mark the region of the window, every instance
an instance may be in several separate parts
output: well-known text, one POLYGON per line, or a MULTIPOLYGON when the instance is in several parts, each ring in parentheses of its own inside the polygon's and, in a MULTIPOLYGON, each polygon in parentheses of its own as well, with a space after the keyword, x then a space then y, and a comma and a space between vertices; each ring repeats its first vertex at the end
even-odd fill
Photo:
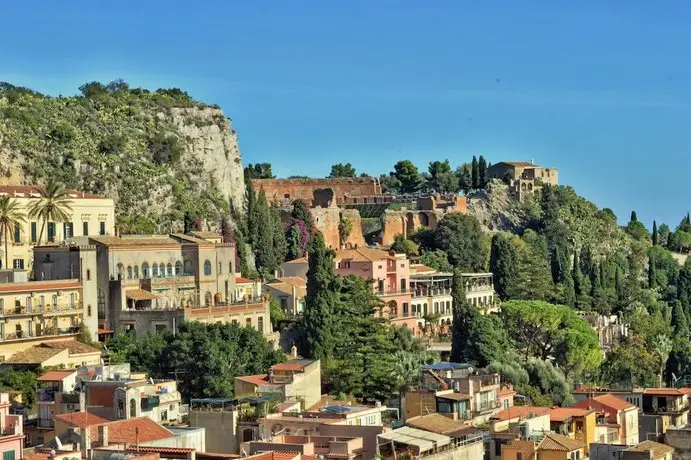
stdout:
POLYGON ((173 276, 173 267, 172 263, 168 263, 166 268, 167 274, 168 277, 173 276))
POLYGON ((137 265, 136 264, 133 268, 133 275, 134 279, 138 279, 139 277, 139 269, 137 265))
POLYGON ((106 233, 106 224, 104 221, 100 221, 102 222, 99 222, 99 234, 101 235, 105 235, 106 233))
POLYGON ((211 276, 212 272, 212 266, 210 261, 208 260, 207 259, 204 263, 204 275, 207 276, 211 276))
POLYGON ((127 279, 132 279, 133 274, 131 265, 130 267, 129 265, 127 268, 127 279))
POLYGON ((83 229, 82 232, 84 236, 87 236, 89 233, 89 223, 86 221, 84 221, 82 225, 83 229))
POLYGON ((142 265, 142 277, 146 279, 149 278, 150 274, 149 270, 149 266, 147 262, 144 262, 142 265))
POLYGON ((155 329, 156 333, 164 333, 166 329, 166 325, 158 324, 159 325, 155 325, 155 329))
POLYGON ((181 276, 183 271, 183 266, 181 262, 180 261, 176 261, 175 266, 175 275, 177 276, 181 276))
POLYGON ((434 302, 434 314, 439 313, 439 304, 438 302, 434 302))
POLYGON ((222 264, 220 261, 218 264, 218 273, 216 274, 221 275, 222 273, 222 264))
POLYGON ((57 306, 58 302, 58 297, 57 295, 53 295, 52 298, 52 304, 53 306, 57 306))
POLYGON ((16 223, 14 227, 14 242, 16 243, 20 243, 21 241, 21 228, 20 224, 16 223))
POLYGON ((409 306, 407 302, 404 302, 402 306, 403 312, 403 316, 406 317, 409 315, 409 306))
POLYGON ((91 274, 90 269, 87 269, 86 274, 87 274, 86 278, 87 276, 87 280, 88 282, 91 278, 91 274))
POLYGON ((232 262, 229 262, 229 266, 228 271, 229 269, 228 273, 232 275, 234 273, 233 270, 232 262))
POLYGON ((24 269, 24 259, 14 259, 13 261, 13 265, 14 269, 24 269))
POLYGON ((3 452, 3 456, 2 460, 15 460, 15 450, 10 450, 3 452))
POLYGON ((154 278, 158 277, 159 275, 159 271, 158 264, 154 263, 152 266, 152 272, 151 276, 154 278))
POLYGON ((88 304, 87 307, 87 314, 90 318, 92 315, 92 308, 90 304, 88 304))
POLYGON ((159 276, 161 277, 165 277, 166 275, 166 264, 162 262, 159 266, 159 276))
POLYGON ((76 301, 76 295, 75 293, 71 293, 70 296, 70 307, 73 308, 75 307, 76 301))
MULTIPOLYGON (((238 324, 237 320, 235 319, 234 319, 231 321, 232 325, 237 326, 238 324)), ((0 324, 2 324, 1 322, 0 324)))
POLYGON ((124 268, 123 264, 119 263, 118 262, 116 269, 117 270, 116 273, 117 279, 120 280, 124 278, 124 268))
POLYGON ((246 327, 250 327, 250 328, 252 327, 252 323, 251 318, 246 318, 246 327))
POLYGON ((42 311, 45 307, 45 297, 46 296, 43 295, 39 296, 39 302, 40 308, 42 311))
POLYGON ((55 238, 55 223, 53 222, 48 222, 47 231, 48 241, 50 242, 54 242, 55 238))
POLYGON ((31 222, 30 227, 31 238, 31 242, 33 243, 37 242, 37 223, 35 222, 31 222))
POLYGON ((73 223, 71 222, 64 222, 63 225, 63 231, 64 239, 68 239, 73 237, 74 236, 73 227, 73 223))
POLYGON ((257 326, 257 330, 261 333, 263 333, 263 317, 259 317, 258 319, 257 326))

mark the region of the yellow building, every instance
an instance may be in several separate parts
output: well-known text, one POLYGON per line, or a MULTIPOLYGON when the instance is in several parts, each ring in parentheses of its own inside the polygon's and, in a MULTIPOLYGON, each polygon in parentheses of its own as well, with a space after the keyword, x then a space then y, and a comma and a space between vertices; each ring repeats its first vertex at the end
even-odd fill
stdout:
POLYGON ((15 354, 24 351, 44 342, 59 341, 76 337, 83 317, 82 286, 78 279, 65 280, 0 283, 0 359, 7 360, 15 354))
POLYGON ((552 431, 565 435, 572 439, 585 443, 585 452, 589 454, 589 445, 597 441, 596 431, 597 429, 597 415, 596 410, 572 407, 557 407, 550 409, 550 426, 552 431))
POLYGON ((548 433, 537 447, 537 460, 574 460, 587 458, 585 451, 585 446, 583 442, 572 439, 566 436, 554 433, 548 433))
POLYGON ((69 191, 71 221, 63 222, 47 222, 44 228, 44 223, 28 217, 28 210, 30 205, 41 198, 41 188, 34 186, 10 185, 0 185, 0 196, 9 196, 18 203, 20 213, 24 214, 25 220, 23 224, 11 230, 8 248, 8 254, 1 257, 0 268, 30 269, 32 264, 32 248, 40 243, 69 241, 72 237, 84 235, 110 235, 114 234, 115 223, 114 200, 104 197, 75 191, 69 191))

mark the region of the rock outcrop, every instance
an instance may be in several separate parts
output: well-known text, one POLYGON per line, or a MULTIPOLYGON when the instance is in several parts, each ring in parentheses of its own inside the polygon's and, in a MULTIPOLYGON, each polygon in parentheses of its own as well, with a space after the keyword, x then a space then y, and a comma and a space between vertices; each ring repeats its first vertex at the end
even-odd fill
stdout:
POLYGON ((524 228, 529 219, 527 205, 512 197, 508 186, 499 180, 492 180, 486 185, 485 189, 474 192, 468 196, 467 208, 468 214, 476 218, 486 232, 491 233, 499 231, 516 232, 524 228))

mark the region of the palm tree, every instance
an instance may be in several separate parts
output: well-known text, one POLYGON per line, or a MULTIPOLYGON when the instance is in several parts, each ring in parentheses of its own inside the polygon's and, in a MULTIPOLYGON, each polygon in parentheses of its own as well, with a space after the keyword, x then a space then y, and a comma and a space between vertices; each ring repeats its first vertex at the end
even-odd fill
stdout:
MULTIPOLYGON (((24 212, 20 211, 18 201, 7 196, 2 196, 0 199, 0 239, 4 238, 4 258, 7 264, 9 255, 8 250, 9 231, 17 226, 21 229, 21 225, 25 220, 24 212)), ((10 268, 8 264, 5 268, 10 268)))
POLYGON ((36 219, 42 221, 38 242, 40 244, 45 226, 50 221, 57 223, 70 220, 71 204, 67 190, 62 183, 49 180, 45 188, 40 191, 41 197, 32 202, 29 206, 29 218, 36 219))

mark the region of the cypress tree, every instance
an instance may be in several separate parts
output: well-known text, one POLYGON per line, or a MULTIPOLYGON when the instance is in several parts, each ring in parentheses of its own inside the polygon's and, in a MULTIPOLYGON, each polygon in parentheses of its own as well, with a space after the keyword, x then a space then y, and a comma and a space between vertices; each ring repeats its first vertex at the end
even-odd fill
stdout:
POLYGON ((484 187, 487 181, 487 165, 486 161, 481 154, 478 161, 478 187, 484 187))
POLYGON ((583 294, 582 277, 578 255, 578 251, 575 251, 573 261, 573 266, 572 275, 575 293, 577 297, 584 295, 583 294))
POLYGON ((455 270, 453 275, 452 284, 453 315, 452 326, 452 346, 450 358, 452 362, 464 362, 466 358, 466 351, 469 347, 469 334, 469 325, 471 318, 471 308, 468 304, 466 297, 462 276, 460 270, 455 270))
POLYGON ((273 234, 273 247, 275 262, 274 264, 276 268, 282 264, 286 260, 287 250, 287 242, 285 236, 285 231, 278 207, 272 206, 271 209, 271 214, 273 234))
POLYGON ((508 289, 515 278, 516 274, 516 261, 517 255, 515 249, 507 237, 502 234, 498 233, 493 236, 491 241, 490 262, 490 270, 493 274, 495 290, 501 299, 506 300, 508 296, 508 289))
POLYGON ((273 276, 276 268, 276 257, 274 249, 274 227, 271 210, 268 205, 263 187, 261 188, 257 199, 255 211, 257 227, 257 234, 256 239, 253 244, 257 267, 264 276, 273 276))
POLYGON ((472 188, 478 188, 479 184, 479 164, 477 158, 473 155, 471 166, 471 178, 472 188))
POLYGON ((675 334, 685 339, 687 339, 689 335, 689 329, 688 320, 682 306, 681 302, 676 299, 673 303, 672 314, 672 319, 671 323, 674 328, 675 334))
POLYGON ((334 271, 334 252, 326 247, 323 237, 320 233, 315 233, 312 238, 308 251, 308 265, 306 301, 303 316, 303 325, 305 333, 305 341, 302 352, 304 356, 314 359, 320 359, 324 365, 332 355, 333 338, 334 334, 333 328, 333 311, 336 301, 336 277, 334 271))
POLYGON ((649 289, 653 289, 656 285, 656 280, 655 282, 656 274, 656 270, 654 257, 651 255, 649 256, 648 267, 648 285, 649 289))
POLYGON ((658 231, 656 222, 655 219, 653 223, 652 234, 652 243, 654 246, 658 245, 658 231))
POLYGON ((600 264, 600 281, 601 287, 606 290, 609 286, 609 281, 606 272, 605 264, 608 262, 604 259, 600 264))
MULTIPOLYGON (((258 232, 259 216, 257 206, 257 197, 251 185, 251 181, 246 181, 246 207, 247 229, 246 242, 252 245, 256 243, 258 236, 258 232)), ((263 190, 262 186, 261 190, 263 190)))
POLYGON ((634 209, 631 213, 630 222, 637 222, 637 215, 635 210, 634 209))
POLYGON ((287 260, 295 260, 301 256, 300 232, 297 225, 292 225, 289 229, 287 233, 286 241, 287 245, 287 260))

